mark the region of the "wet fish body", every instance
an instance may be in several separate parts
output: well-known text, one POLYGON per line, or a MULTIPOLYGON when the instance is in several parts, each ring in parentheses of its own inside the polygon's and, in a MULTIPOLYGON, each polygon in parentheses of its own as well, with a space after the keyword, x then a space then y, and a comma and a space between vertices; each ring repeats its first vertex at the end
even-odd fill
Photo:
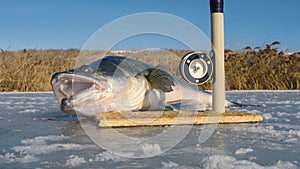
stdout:
MULTIPOLYGON (((51 83, 54 93, 58 101, 61 105, 61 110, 68 114, 78 114, 88 116, 92 116, 97 113, 113 111, 129 111, 152 110, 203 110, 212 105, 212 95, 208 92, 189 84, 178 77, 174 76, 162 67, 155 67, 151 65, 131 58, 119 56, 107 56, 95 62, 73 69, 56 73, 52 76, 51 83)), ((226 100, 226 106, 234 105, 234 103, 226 100)))

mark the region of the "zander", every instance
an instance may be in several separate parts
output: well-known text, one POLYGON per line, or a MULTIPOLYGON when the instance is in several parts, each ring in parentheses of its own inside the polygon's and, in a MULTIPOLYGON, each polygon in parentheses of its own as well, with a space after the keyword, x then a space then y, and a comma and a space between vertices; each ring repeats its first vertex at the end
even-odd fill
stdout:
MULTIPOLYGON (((165 69, 160 66, 156 67, 140 61, 126 57, 118 56, 107 56, 97 61, 74 69, 56 73, 52 76, 51 83, 54 93, 58 101, 61 105, 61 110, 68 114, 78 114, 86 116, 92 116, 97 113, 113 111, 124 111, 169 110, 192 110, 201 111, 212 105, 212 95, 208 92, 191 85, 177 77, 172 75, 165 69)), ((236 105, 236 103, 225 100, 226 106, 236 105)))

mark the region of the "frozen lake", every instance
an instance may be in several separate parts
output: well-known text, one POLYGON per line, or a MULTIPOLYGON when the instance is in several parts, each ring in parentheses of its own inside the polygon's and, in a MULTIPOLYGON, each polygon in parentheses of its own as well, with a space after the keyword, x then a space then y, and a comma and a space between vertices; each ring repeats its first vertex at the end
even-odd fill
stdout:
MULTIPOLYGON (((231 91, 226 93, 229 100, 239 100, 245 103, 262 105, 258 107, 233 108, 237 110, 262 114, 265 118, 263 123, 218 125, 212 136, 204 143, 199 143, 199 134, 204 126, 193 126, 184 139, 173 148, 156 156, 145 158, 131 158, 130 146, 128 148, 128 154, 124 156, 119 156, 107 150, 96 145, 85 133, 76 117, 63 114, 52 93, 0 93, 0 168, 67 168, 71 167, 82 168, 204 168, 300 168, 300 91, 231 91)), ((137 127, 129 128, 115 129, 124 135, 137 136, 142 132, 142 136, 152 135, 158 132, 162 133, 169 127, 137 127)), ((145 152, 161 152, 161 147, 155 143, 154 145, 143 145, 145 152)), ((108 129, 100 129, 104 140, 109 138, 108 129)), ((125 143, 124 145, 134 145, 140 143, 125 143)), ((164 140, 166 144, 173 140, 164 140)))

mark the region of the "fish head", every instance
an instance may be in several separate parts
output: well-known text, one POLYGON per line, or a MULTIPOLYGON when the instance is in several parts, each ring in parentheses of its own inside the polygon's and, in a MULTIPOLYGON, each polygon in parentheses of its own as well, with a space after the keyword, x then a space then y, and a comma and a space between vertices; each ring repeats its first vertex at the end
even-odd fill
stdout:
POLYGON ((112 111, 129 111, 139 109, 143 101, 147 86, 147 79, 138 75, 140 71, 150 66, 137 61, 123 57, 107 56, 97 61, 87 65, 82 65, 77 68, 65 71, 56 73, 52 77, 51 82, 52 88, 57 99, 61 106, 61 110, 66 113, 71 115, 78 114, 88 116, 92 116, 97 113, 112 111))
POLYGON ((55 95, 57 99, 61 106, 61 110, 67 114, 74 115, 75 113, 79 114, 83 114, 87 116, 91 116, 96 113, 106 112, 114 109, 113 100, 112 83, 112 79, 110 75, 110 70, 108 74, 107 71, 109 70, 103 70, 103 68, 98 68, 102 60, 100 60, 89 64, 80 66, 80 67, 62 72, 58 72, 53 75, 51 81, 52 88, 55 95))

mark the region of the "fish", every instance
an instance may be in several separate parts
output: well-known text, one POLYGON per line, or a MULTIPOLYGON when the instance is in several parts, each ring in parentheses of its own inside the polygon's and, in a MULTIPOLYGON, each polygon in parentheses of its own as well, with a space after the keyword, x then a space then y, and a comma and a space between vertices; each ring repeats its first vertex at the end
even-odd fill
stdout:
MULTIPOLYGON (((61 110, 66 114, 73 115, 93 116, 98 113, 114 111, 122 112, 127 111, 148 111, 173 110, 202 111, 212 106, 212 94, 195 86, 172 74, 166 67, 160 66, 155 66, 124 56, 106 56, 90 64, 86 64, 73 69, 53 74, 51 80, 51 85, 55 96, 60 105, 61 110)), ((225 100, 225 106, 237 105, 237 103, 225 100)))

